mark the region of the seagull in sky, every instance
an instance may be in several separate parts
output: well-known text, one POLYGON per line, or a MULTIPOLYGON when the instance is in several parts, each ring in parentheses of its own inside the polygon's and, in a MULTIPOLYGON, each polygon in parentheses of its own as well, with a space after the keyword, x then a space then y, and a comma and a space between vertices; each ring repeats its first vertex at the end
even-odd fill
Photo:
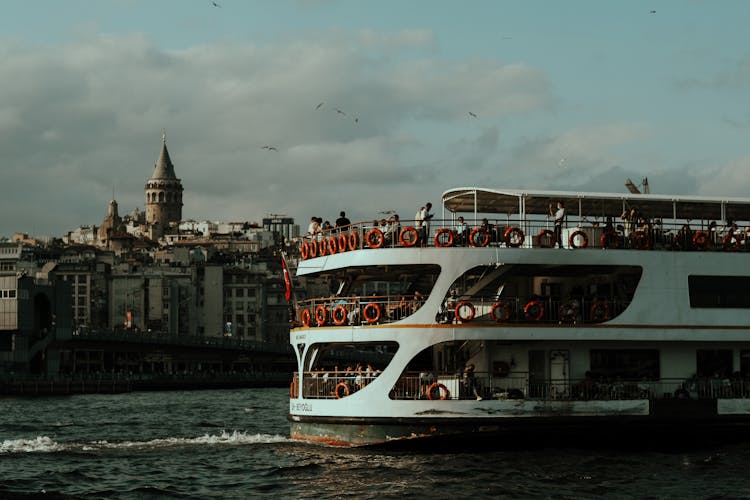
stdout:
POLYGON ((337 113, 342 115, 346 116, 346 113, 341 110, 337 108, 335 109, 337 113))
POLYGON ((474 113, 470 111, 469 110, 468 114, 473 117, 476 118, 477 118, 477 114, 474 113))
POLYGON ((558 165, 558 167, 562 167, 566 160, 566 159, 567 158, 563 157, 559 160, 558 165))
POLYGON ((324 104, 324 102, 320 102, 315 108, 316 110, 321 108, 324 104))
POLYGON ((651 10, 650 12, 651 14, 655 14, 656 12, 656 10, 651 10))
POLYGON ((270 151, 274 151, 278 152, 278 150, 276 147, 267 145, 262 146, 262 149, 265 149, 270 151))
POLYGON ((358 124, 359 119, 357 116, 354 120, 356 124, 357 122, 358 124))
POLYGON ((211 2, 212 6, 219 8, 221 7, 221 5, 214 1, 211 2))

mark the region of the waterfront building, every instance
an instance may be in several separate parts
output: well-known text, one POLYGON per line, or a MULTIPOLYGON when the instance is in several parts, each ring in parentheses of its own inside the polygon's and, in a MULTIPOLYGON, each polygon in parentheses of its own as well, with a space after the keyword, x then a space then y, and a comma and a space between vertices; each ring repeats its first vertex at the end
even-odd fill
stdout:
POLYGON ((157 239, 167 233, 171 224, 177 224, 182 220, 183 188, 181 181, 176 175, 166 144, 166 132, 162 133, 162 148, 154 169, 154 173, 145 185, 146 205, 146 221, 151 239, 157 239))

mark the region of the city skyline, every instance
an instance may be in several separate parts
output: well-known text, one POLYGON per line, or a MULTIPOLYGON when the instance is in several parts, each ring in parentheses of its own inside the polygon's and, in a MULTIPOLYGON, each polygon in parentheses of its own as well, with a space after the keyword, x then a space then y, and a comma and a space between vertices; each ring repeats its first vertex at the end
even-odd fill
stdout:
POLYGON ((311 215, 334 221, 341 209, 353 220, 368 220, 390 209, 407 221, 426 200, 439 207, 440 194, 451 187, 468 186, 626 192, 625 179, 648 177, 652 193, 742 196, 748 189, 750 112, 744 98, 750 85, 750 53, 743 34, 750 12, 747 2, 679 1, 608 3, 594 1, 548 2, 347 2, 332 0, 289 0, 277 2, 144 1, 42 0, 7 5, 0 21, 3 93, 0 103, 0 156, 5 189, 0 202, 0 237, 23 231, 33 236, 59 236, 81 225, 101 224, 113 191, 122 215, 145 205, 144 184, 153 172, 165 128, 170 155, 184 187, 183 219, 258 221, 269 212, 292 216, 303 229, 311 215))

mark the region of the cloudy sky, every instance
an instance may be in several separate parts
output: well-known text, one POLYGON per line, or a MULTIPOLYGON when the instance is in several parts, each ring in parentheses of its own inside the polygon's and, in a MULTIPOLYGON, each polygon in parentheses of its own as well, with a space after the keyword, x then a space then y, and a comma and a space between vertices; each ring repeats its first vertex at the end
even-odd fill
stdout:
POLYGON ((750 196, 750 1, 604 1, 292 0, 194 0, 37 0, 4 3, 0 26, 0 160, 3 181, 0 199, 0 237, 17 232, 59 236, 83 224, 101 224, 113 192, 123 214, 145 204, 144 183, 152 175, 165 127, 169 151, 185 190, 183 217, 199 220, 258 221, 271 212, 295 217, 304 229, 312 214, 333 221, 341 209, 357 220, 371 219, 383 210, 396 210, 406 220, 427 200, 438 206, 442 191, 461 186, 626 192, 623 181, 647 176, 653 193, 750 196))

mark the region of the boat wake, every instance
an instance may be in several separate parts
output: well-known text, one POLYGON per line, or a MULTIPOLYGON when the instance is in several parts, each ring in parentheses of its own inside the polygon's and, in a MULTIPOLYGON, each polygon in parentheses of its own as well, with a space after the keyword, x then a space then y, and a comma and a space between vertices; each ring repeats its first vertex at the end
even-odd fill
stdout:
POLYGON ((27 453, 86 452, 106 450, 151 449, 200 445, 226 445, 231 446, 261 444, 269 444, 291 442, 288 437, 279 435, 259 434, 253 434, 235 430, 230 432, 224 431, 217 435, 206 434, 202 436, 191 438, 179 438, 175 437, 155 439, 146 441, 130 441, 110 442, 105 440, 85 442, 57 442, 48 436, 40 436, 30 439, 3 440, 0 444, 0 454, 27 453))

